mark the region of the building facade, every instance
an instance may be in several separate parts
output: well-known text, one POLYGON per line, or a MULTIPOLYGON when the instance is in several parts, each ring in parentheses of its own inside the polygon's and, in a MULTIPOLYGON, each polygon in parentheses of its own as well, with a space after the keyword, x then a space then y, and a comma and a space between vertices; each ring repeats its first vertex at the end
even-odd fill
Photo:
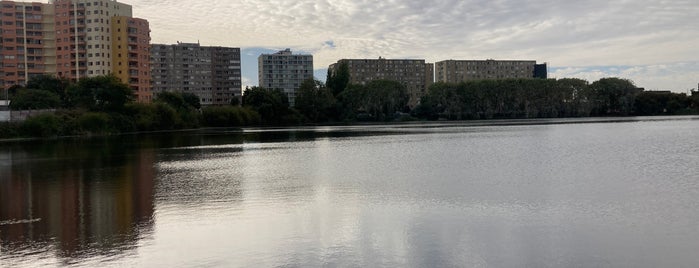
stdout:
POLYGON ((547 78, 547 73, 546 64, 537 64, 536 61, 524 60, 448 60, 435 63, 436 75, 436 82, 457 83, 470 80, 491 79, 505 79, 528 78, 547 78))
POLYGON ((201 44, 179 43, 171 45, 159 44, 151 45, 151 57, 152 89, 154 93, 165 92, 176 92, 191 93, 197 95, 203 105, 219 105, 230 104, 233 99, 241 97, 242 76, 241 71, 240 48, 199 46, 201 44))
POLYGON ((420 98, 426 94, 428 89, 434 83, 434 65, 423 60, 393 59, 388 59, 381 58, 377 59, 343 59, 334 64, 330 65, 331 72, 336 73, 342 64, 347 64, 349 71, 350 79, 350 83, 362 85, 374 80, 390 80, 399 82, 405 86, 410 96, 409 106, 414 107, 419 103, 420 98))
POLYGON ((149 23, 145 19, 132 18, 124 16, 117 16, 112 18, 111 28, 112 36, 111 65, 113 70, 113 74, 133 89, 137 97, 140 102, 152 102, 152 97, 150 67, 150 46, 149 23))
MULTIPOLYGON (((139 56, 137 66, 149 65, 149 57, 142 56, 150 41, 150 30, 147 20, 132 18, 132 6, 112 0, 54 0, 47 4, 1 1, 2 16, 0 16, 2 35, 0 46, 3 61, 1 71, 2 86, 6 88, 13 85, 24 85, 31 76, 46 74, 77 81, 83 78, 116 73, 115 66, 114 50, 118 48, 117 39, 126 38, 127 46, 122 49, 136 49, 139 56), (136 45, 129 47, 130 41, 136 41, 136 45)), ((141 71, 126 72, 122 69, 121 80, 133 88, 139 101, 146 102, 150 100, 150 83, 145 79, 151 75, 141 71)), ((149 54, 146 50, 144 55, 149 54)))
POLYGON ((290 106, 295 106, 296 93, 302 82, 308 79, 314 79, 313 68, 313 56, 309 55, 293 54, 290 49, 286 49, 273 54, 263 54, 258 57, 258 77, 260 87, 282 91, 287 95, 290 106))
POLYGON ((55 75, 56 61, 54 10, 54 6, 49 4, 22 2, 0 1, 0 76, 1 86, 5 89, 15 85, 25 85, 30 78, 47 73, 55 75))

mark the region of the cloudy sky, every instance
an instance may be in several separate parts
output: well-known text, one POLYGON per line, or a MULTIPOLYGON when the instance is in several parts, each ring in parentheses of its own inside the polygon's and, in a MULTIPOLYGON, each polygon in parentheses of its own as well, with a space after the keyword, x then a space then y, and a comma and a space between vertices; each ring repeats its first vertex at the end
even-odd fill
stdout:
POLYGON ((699 0, 597 0, 579 1, 557 0, 442 0, 436 1, 414 0, 214 0, 200 1, 172 0, 121 0, 134 6, 134 16, 148 19, 151 24, 152 43, 199 42, 203 45, 243 47, 243 64, 245 85, 257 85, 257 55, 286 48, 313 54, 317 77, 324 81, 326 66, 342 58, 420 58, 432 62, 449 59, 525 59, 548 62, 550 78, 577 77, 593 81, 601 77, 614 76, 632 79, 639 86, 649 89, 668 89, 683 93, 699 84, 699 0))

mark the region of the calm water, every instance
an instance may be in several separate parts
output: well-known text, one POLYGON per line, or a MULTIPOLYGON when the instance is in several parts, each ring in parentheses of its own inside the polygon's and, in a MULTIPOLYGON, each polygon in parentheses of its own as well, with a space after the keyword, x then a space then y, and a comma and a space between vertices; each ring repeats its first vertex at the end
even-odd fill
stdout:
POLYGON ((699 261, 699 118, 693 117, 635 119, 631 121, 576 123, 544 120, 486 123, 345 127, 231 131, 203 131, 176 134, 12 143, 0 143, 0 266, 155 267, 531 267, 697 267, 699 261))

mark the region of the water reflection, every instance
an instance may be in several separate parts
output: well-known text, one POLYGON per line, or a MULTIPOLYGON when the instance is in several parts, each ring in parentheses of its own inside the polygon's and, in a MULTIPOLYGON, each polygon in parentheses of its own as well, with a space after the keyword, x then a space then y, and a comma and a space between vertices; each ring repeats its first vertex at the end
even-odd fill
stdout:
POLYGON ((699 262, 695 253, 699 246, 697 202, 699 184, 693 174, 698 174, 699 146, 697 117, 678 121, 646 121, 606 124, 554 124, 548 120, 535 121, 536 125, 498 126, 503 122, 382 126, 229 130, 223 129, 121 137, 0 144, 0 265, 22 267, 67 265, 133 267, 311 267, 328 266, 371 267, 617 267, 688 267, 699 262))
POLYGON ((0 156, 4 165, 0 166, 0 244, 3 254, 2 259, 17 255, 27 254, 42 249, 46 255, 54 255, 67 260, 86 257, 98 254, 113 254, 136 246, 138 239, 152 232, 153 225, 155 170, 156 152, 151 149, 139 149, 131 142, 120 139, 94 139, 57 142, 53 141, 11 144, 1 149, 0 156))

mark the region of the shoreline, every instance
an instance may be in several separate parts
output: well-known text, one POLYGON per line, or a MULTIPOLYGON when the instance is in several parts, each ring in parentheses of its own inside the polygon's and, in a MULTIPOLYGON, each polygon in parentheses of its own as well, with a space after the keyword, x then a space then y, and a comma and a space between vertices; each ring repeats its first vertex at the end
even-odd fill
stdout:
POLYGON ((330 124, 307 125, 295 126, 271 126, 249 127, 214 127, 190 129, 149 131, 145 132, 134 132, 114 134, 98 135, 61 136, 48 138, 22 138, 0 139, 0 144, 5 143, 70 139, 83 139, 111 137, 135 135, 162 134, 212 131, 216 132, 243 133, 280 132, 286 131, 301 130, 305 131, 316 130, 323 130, 323 128, 336 128, 333 130, 349 130, 367 127, 388 128, 415 127, 413 126, 432 127, 471 127, 549 125, 580 124, 613 123, 647 122, 666 121, 680 121, 695 120, 699 121, 699 115, 673 115, 669 116, 645 116, 615 117, 589 117, 567 118, 545 118, 523 119, 494 119, 472 120, 450 121, 418 121, 394 122, 362 122, 330 124))

